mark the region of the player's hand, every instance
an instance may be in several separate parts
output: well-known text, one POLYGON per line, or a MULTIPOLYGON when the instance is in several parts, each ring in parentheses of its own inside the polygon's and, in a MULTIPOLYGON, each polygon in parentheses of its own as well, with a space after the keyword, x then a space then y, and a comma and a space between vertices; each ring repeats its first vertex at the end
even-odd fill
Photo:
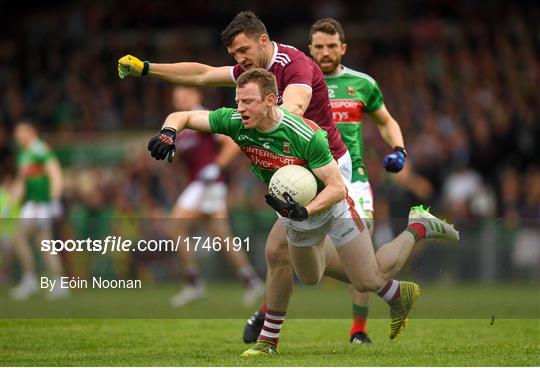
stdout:
POLYGON ((205 182, 212 182, 218 179, 220 175, 221 171, 220 166, 215 163, 210 163, 202 168, 199 172, 197 176, 197 179, 202 181, 205 182))
POLYGON ((300 221, 305 221, 308 217, 308 213, 306 208, 299 205, 292 197, 289 193, 285 192, 284 191, 283 196, 287 202, 284 202, 277 198, 273 195, 269 193, 270 194, 265 195, 266 203, 279 213, 281 216, 289 218, 293 220, 300 221))
POLYGON ((407 154, 405 149, 401 147, 395 147, 393 152, 385 156, 383 161, 383 165, 387 172, 396 173, 402 170, 404 166, 407 154))
POLYGON ((175 142, 177 131, 173 128, 168 127, 161 130, 160 133, 151 138, 148 144, 147 149, 151 152, 151 156, 158 160, 164 160, 166 157, 170 163, 174 157, 175 151, 175 142))
POLYGON ((149 62, 144 60, 144 62, 140 60, 136 57, 131 55, 126 55, 118 60, 118 73, 120 78, 122 79, 128 76, 134 76, 138 77, 147 75, 149 70, 149 62))

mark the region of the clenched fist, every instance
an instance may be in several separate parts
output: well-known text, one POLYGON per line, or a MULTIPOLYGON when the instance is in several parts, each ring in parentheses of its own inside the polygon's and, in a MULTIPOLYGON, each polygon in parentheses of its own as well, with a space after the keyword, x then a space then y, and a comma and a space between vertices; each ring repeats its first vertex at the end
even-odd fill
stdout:
POLYGON ((147 75, 149 71, 149 67, 150 63, 147 61, 142 61, 136 57, 131 55, 126 55, 118 60, 118 73, 120 78, 122 79, 128 76, 134 76, 138 77, 147 75))

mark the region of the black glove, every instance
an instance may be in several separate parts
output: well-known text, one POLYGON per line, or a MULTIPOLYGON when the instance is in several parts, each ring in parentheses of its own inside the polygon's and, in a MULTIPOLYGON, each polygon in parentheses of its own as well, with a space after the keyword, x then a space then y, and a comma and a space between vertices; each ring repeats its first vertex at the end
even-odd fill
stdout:
POLYGON ((177 132, 174 128, 168 128, 161 129, 160 133, 151 138, 148 144, 148 149, 151 153, 151 156, 158 160, 164 160, 166 157, 170 163, 174 157, 175 151, 175 140, 177 132))
POLYGON ((287 202, 284 202, 274 196, 275 195, 269 194, 265 195, 266 203, 279 213, 281 216, 289 218, 293 220, 300 221, 305 221, 308 217, 308 213, 305 207, 300 206, 292 197, 289 193, 285 192, 284 191, 283 196, 287 202))

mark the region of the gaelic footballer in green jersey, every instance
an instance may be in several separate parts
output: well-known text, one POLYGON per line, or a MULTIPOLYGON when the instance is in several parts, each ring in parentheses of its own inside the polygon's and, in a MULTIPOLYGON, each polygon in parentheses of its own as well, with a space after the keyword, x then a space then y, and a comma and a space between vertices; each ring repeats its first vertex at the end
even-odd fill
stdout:
MULTIPOLYGON (((44 142, 40 140, 34 127, 26 122, 20 122, 15 129, 15 138, 20 148, 17 160, 19 185, 21 189, 19 193, 22 200, 22 206, 19 215, 15 245, 18 249, 17 253, 21 261, 24 270, 22 279, 18 285, 11 290, 11 298, 18 300, 23 300, 38 292, 38 286, 36 270, 30 246, 30 239, 40 240, 52 238, 52 219, 60 215, 59 199, 62 189, 62 172, 59 164, 52 152, 44 142)), ((62 267, 59 255, 48 254, 44 259, 50 274, 56 279, 55 286, 48 292, 47 297, 53 299, 67 296, 69 289, 61 289, 59 279, 62 273, 62 267)))
POLYGON ((24 181, 24 202, 47 203, 51 201, 50 185, 50 181, 46 171, 45 165, 55 157, 48 147, 43 141, 36 139, 28 148, 23 147, 19 152, 17 158, 17 166, 20 174, 24 181))
POLYGON ((367 113, 377 125, 382 136, 394 150, 391 154, 387 155, 383 161, 383 165, 388 172, 399 172, 403 167, 406 153, 400 128, 396 121, 390 115, 384 106, 382 94, 376 81, 368 75, 348 68, 341 64, 341 60, 348 46, 344 43, 344 35, 342 27, 337 21, 328 18, 317 21, 310 30, 310 53, 324 73, 332 106, 333 116, 344 141, 351 154, 353 162, 353 181, 368 181, 367 172, 363 160, 364 152, 362 130, 362 114, 367 113))
POLYGON ((59 200, 61 189, 61 170, 54 154, 44 142, 39 139, 34 129, 30 124, 22 123, 17 125, 15 132, 16 139, 20 146, 17 158, 18 176, 19 180, 22 181, 22 199, 23 205, 20 216, 23 218, 41 218, 46 219, 54 217, 54 212, 53 203, 59 200))
MULTIPOLYGON (((239 145, 242 151, 251 160, 251 169, 256 176, 267 185, 276 170, 287 165, 299 165, 304 166, 313 172, 317 180, 319 194, 325 189, 325 185, 321 179, 317 177, 316 169, 335 163, 329 149, 326 132, 314 123, 308 120, 290 113, 281 107, 276 110, 278 114, 276 124, 268 131, 262 132, 256 129, 245 127, 243 121, 241 113, 234 109, 221 108, 210 113, 209 118, 212 132, 228 135, 239 145)), ((308 230, 321 227, 332 217, 342 217, 347 209, 347 203, 343 200, 317 213, 309 211, 309 218, 305 221, 296 221, 292 219, 282 218, 287 227, 297 230, 308 230)), ((342 237, 340 233, 335 245, 348 241, 350 237, 342 237)), ((289 237, 289 242, 293 241, 289 237)))
POLYGON ((364 161, 364 151, 362 114, 366 113, 370 114, 384 107, 382 94, 376 81, 367 74, 357 72, 342 65, 340 70, 333 74, 326 74, 325 79, 328 87, 330 100, 333 112, 333 116, 342 138, 351 155, 353 168, 350 195, 361 207, 366 217, 371 218, 374 208, 372 191, 368 180, 368 173, 364 161))
MULTIPOLYGON (((373 196, 364 162, 364 152, 362 114, 367 113, 377 125, 383 137, 395 151, 385 157, 384 165, 387 170, 393 172, 400 171, 403 166, 406 153, 403 148, 403 139, 399 126, 386 110, 384 106, 382 94, 375 80, 366 74, 355 71, 342 65, 341 60, 346 51, 345 35, 341 24, 332 18, 317 20, 310 29, 310 53, 323 72, 327 85, 334 118, 342 138, 351 155, 353 170, 349 194, 354 201, 361 209, 372 231, 372 218, 374 209, 373 196)), ((370 294, 357 292, 351 288, 353 303, 353 321, 350 333, 350 342, 358 344, 371 343, 366 331, 368 309, 370 294)))
MULTIPOLYGON (((392 279, 407 259, 413 246, 423 238, 433 238, 457 240, 459 235, 452 227, 419 208, 411 209, 409 227, 390 243, 382 246, 375 255, 369 234, 350 200, 346 200, 346 187, 336 163, 331 156, 329 147, 320 128, 315 124, 276 106, 277 92, 275 77, 265 69, 253 69, 239 76, 236 91, 237 109, 220 109, 212 112, 206 111, 176 112, 168 116, 160 132, 149 141, 148 148, 154 158, 161 160, 172 156, 175 149, 174 140, 177 132, 188 129, 221 133, 231 136, 241 147, 251 160, 254 173, 264 182, 268 182, 272 173, 279 167, 290 164, 301 164, 310 169, 322 184, 316 197, 303 208, 292 200, 285 203, 267 194, 267 202, 282 216, 278 220, 284 224, 289 245, 289 252, 294 271, 302 282, 311 285, 317 284, 326 272, 338 279, 352 284, 357 291, 375 291, 390 305, 391 325, 391 339, 401 332, 408 314, 419 295, 419 289, 416 284, 392 279), (327 235, 335 246, 323 243, 327 235), (339 260, 340 265, 328 268, 335 259, 339 260)), ((275 301, 268 299, 264 324, 256 345, 241 355, 248 356, 277 352, 277 344, 281 327, 285 318, 286 311, 270 309, 275 301)))
MULTIPOLYGON (((305 207, 307 211, 303 219, 308 221, 291 221, 291 226, 300 229, 318 227, 327 220, 329 216, 339 217, 348 206, 343 200, 346 192, 339 170, 335 178, 326 177, 326 171, 322 170, 324 175, 317 174, 317 170, 325 167, 338 168, 330 152, 325 131, 312 122, 276 106, 273 100, 255 107, 256 97, 261 98, 258 85, 254 82, 237 90, 239 101, 237 110, 223 108, 206 114, 201 120, 205 129, 230 136, 250 159, 252 163, 252 170, 259 179, 268 184, 273 173, 282 166, 295 164, 304 166, 311 170, 318 179, 319 195, 305 207)), ((153 156, 162 159, 168 156, 168 152, 148 146, 153 156)), ((168 144, 174 139, 175 133, 167 137, 164 133, 156 140, 155 144, 164 143, 168 144)), ((267 76, 270 81, 275 81, 273 75, 259 68, 258 73, 267 76)), ((169 120, 175 120, 175 114, 171 114, 164 124, 166 128, 169 120)), ((275 93, 266 95, 276 97, 275 93)), ((170 149, 175 150, 171 144, 170 149)))
MULTIPOLYGON (((351 180, 352 166, 350 156, 343 143, 333 119, 326 86, 321 70, 313 61, 302 52, 293 47, 271 41, 270 36, 263 22, 252 11, 243 11, 238 13, 220 35, 228 53, 236 60, 236 65, 217 67, 199 63, 184 62, 163 64, 144 62, 131 55, 127 55, 118 60, 118 69, 120 77, 146 75, 160 78, 176 84, 207 87, 224 86, 234 87, 241 73, 256 68, 264 68, 275 75, 277 84, 277 101, 289 111, 315 121, 320 127, 328 132, 328 140, 332 155, 337 160, 341 172, 347 180, 351 180)), ((284 227, 275 228, 275 236, 270 237, 267 246, 270 253, 274 255, 267 263, 269 279, 266 294, 273 300, 290 300, 290 291, 293 287, 293 275, 290 267, 282 267, 286 263, 290 263, 287 246, 287 240, 284 227)), ((260 331, 262 325, 264 313, 269 306, 264 303, 256 314, 259 318, 254 326, 250 321, 245 325, 243 339, 246 343, 255 342, 260 331)))
POLYGON ((383 96, 375 80, 366 74, 354 71, 342 65, 342 69, 335 74, 325 75, 325 79, 329 92, 329 96, 334 118, 341 136, 351 155, 353 166, 352 182, 360 181, 364 182, 368 181, 368 175, 364 160, 364 147, 362 125, 362 117, 363 113, 371 113, 381 108, 383 104, 383 96))

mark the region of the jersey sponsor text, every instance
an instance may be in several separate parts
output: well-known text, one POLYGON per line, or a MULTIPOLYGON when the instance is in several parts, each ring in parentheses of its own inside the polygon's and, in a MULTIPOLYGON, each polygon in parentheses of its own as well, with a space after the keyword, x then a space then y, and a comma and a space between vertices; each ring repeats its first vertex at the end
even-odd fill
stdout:
POLYGON ((264 148, 257 146, 249 145, 251 146, 242 146, 241 149, 244 154, 251 160, 252 164, 262 169, 267 170, 276 170, 284 166, 291 165, 305 165, 306 161, 295 157, 280 155, 272 152, 264 148))

